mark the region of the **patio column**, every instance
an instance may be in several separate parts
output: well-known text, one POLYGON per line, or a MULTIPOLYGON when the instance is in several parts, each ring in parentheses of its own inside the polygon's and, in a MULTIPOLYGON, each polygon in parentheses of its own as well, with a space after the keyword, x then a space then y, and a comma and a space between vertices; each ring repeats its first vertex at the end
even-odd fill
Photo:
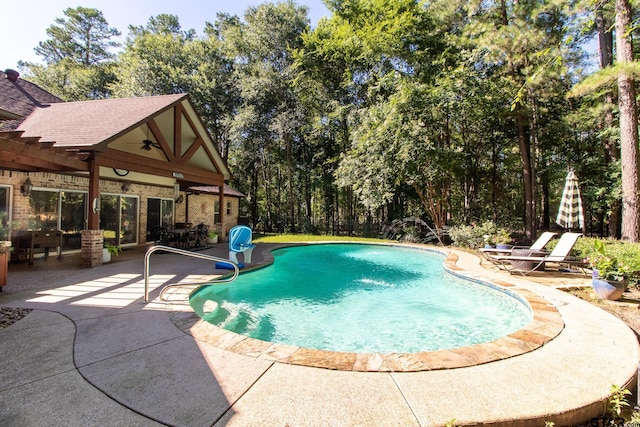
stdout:
POLYGON ((91 267, 102 265, 103 239, 103 231, 99 229, 100 207, 100 200, 99 181, 100 177, 99 168, 94 159, 89 159, 89 178, 88 201, 89 205, 88 220, 88 229, 81 232, 81 255, 83 262, 86 266, 91 267))
POLYGON ((89 202, 88 225, 88 229, 93 230, 99 230, 100 206, 100 199, 99 182, 100 176, 99 167, 96 163, 94 158, 89 161, 89 185, 88 194, 89 202))
POLYGON ((226 208, 224 205, 224 184, 223 182, 220 186, 219 197, 219 213, 221 228, 220 230, 223 235, 222 236, 224 239, 224 216, 226 208))

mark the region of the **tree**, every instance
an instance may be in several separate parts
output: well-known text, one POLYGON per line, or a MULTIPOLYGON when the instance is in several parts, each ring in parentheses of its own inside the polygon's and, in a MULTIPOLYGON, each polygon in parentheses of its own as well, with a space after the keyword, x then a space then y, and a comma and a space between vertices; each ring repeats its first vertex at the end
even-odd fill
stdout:
POLYGON ((56 18, 55 23, 46 30, 49 39, 39 43, 34 51, 45 60, 46 66, 34 63, 20 63, 21 68, 29 69, 27 78, 51 92, 69 101, 105 98, 111 95, 107 87, 115 80, 112 64, 115 53, 110 50, 118 47, 119 43, 111 39, 121 34, 116 28, 111 28, 101 12, 97 9, 78 7, 64 10, 65 18, 56 18))
MULTIPOLYGON (((252 141, 263 140, 259 143, 266 149, 257 150, 263 155, 261 167, 270 167, 282 160, 286 177, 286 187, 288 211, 287 217, 293 231, 295 231, 296 205, 295 183, 296 175, 296 163, 294 157, 294 145, 300 142, 300 129, 303 125, 304 111, 301 107, 299 94, 294 83, 296 72, 294 67, 293 52, 302 46, 301 36, 309 27, 306 7, 298 7, 291 1, 274 4, 269 3, 249 8, 244 15, 245 25, 229 28, 227 36, 234 49, 243 104, 236 119, 237 135, 256 135, 256 131, 260 130, 260 135, 252 141)), ((279 184, 276 188, 276 196, 281 195, 279 184)), ((281 170, 276 165, 275 169, 279 175, 281 170)))
POLYGON ((155 18, 150 18, 146 27, 130 27, 124 50, 118 57, 117 68, 117 82, 110 86, 114 96, 121 97, 159 95, 166 94, 185 93, 189 91, 189 77, 193 68, 193 63, 198 59, 189 57, 186 51, 186 46, 193 32, 182 33, 177 17, 168 15, 160 15, 155 18))
MULTIPOLYGON (((638 204, 639 198, 638 151, 638 125, 635 82, 634 76, 622 67, 618 76, 618 97, 620 120, 620 135, 622 178, 622 239, 636 243, 639 239, 639 213, 638 204)), ((632 11, 628 0, 616 0, 616 18, 615 22, 616 34, 616 54, 618 65, 622 66, 633 61, 633 48, 631 40, 631 21, 632 11)))
POLYGON ((541 95, 547 97, 549 93, 558 93, 565 85, 549 86, 546 81, 560 81, 564 72, 562 60, 564 45, 568 37, 566 22, 568 18, 566 13, 559 4, 540 0, 510 2, 503 0, 494 2, 478 2, 470 12, 473 18, 466 32, 469 38, 475 38, 475 59, 491 72, 490 78, 502 79, 504 90, 513 93, 511 105, 512 118, 517 134, 517 145, 521 160, 522 180, 524 199, 524 224, 526 239, 530 241, 535 238, 538 220, 536 207, 539 199, 537 192, 537 158, 540 148, 540 120, 545 111, 540 109, 539 99, 541 95), (543 92, 548 86, 551 92, 543 92))
POLYGON ((56 64, 68 58, 77 64, 85 66, 95 65, 104 61, 114 58, 114 53, 109 50, 118 47, 120 44, 110 39, 121 35, 118 30, 109 26, 101 11, 92 8, 78 7, 74 8, 67 8, 64 12, 66 18, 56 18, 55 23, 46 30, 49 39, 42 42, 34 49, 36 53, 44 58, 47 64, 56 64))
POLYGON ((370 216, 374 211, 395 199, 411 186, 399 179, 403 172, 401 164, 393 165, 395 142, 389 121, 397 120, 397 129, 403 128, 400 116, 384 119, 386 114, 399 114, 399 110, 387 102, 399 89, 404 76, 408 80, 430 79, 432 58, 439 53, 442 45, 427 11, 420 2, 413 0, 394 1, 384 0, 361 0, 357 1, 331 1, 327 3, 333 14, 330 20, 321 21, 313 33, 305 37, 305 49, 300 61, 305 71, 324 87, 323 95, 331 99, 318 111, 334 142, 343 154, 336 172, 337 181, 345 192, 348 225, 353 222, 358 211, 353 195, 357 197, 366 210, 365 215, 370 216))

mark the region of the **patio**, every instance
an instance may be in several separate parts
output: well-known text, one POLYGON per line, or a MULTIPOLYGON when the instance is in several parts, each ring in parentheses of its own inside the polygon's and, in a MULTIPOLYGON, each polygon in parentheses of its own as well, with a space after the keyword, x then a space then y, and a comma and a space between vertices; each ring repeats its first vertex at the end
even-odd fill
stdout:
MULTIPOLYGON (((143 251, 129 249, 109 264, 90 269, 78 267, 73 256, 10 266, 9 283, 0 295, 0 306, 28 308, 34 310, 17 323, 0 330, 0 354, 4 367, 0 376, 0 425, 31 425, 42 423, 71 426, 102 425, 178 425, 183 426, 242 425, 442 425, 454 419, 456 424, 485 423, 491 425, 543 425, 546 420, 563 426, 587 421, 602 411, 612 384, 622 385, 634 381, 640 355, 636 337, 622 321, 566 293, 526 279, 483 269, 475 255, 457 251, 457 266, 473 277, 509 284, 541 296, 561 313, 565 329, 554 339, 535 351, 494 362, 464 368, 417 372, 349 372, 293 365, 240 354, 192 337, 187 326, 192 321, 190 312, 174 294, 175 303, 143 302, 143 251)), ((159 254, 151 259, 152 299, 166 283, 202 281, 215 274, 205 262, 170 254, 159 254)), ((269 262, 271 245, 260 244, 253 253, 254 263, 269 262)), ((226 244, 202 252, 227 257, 226 244)))

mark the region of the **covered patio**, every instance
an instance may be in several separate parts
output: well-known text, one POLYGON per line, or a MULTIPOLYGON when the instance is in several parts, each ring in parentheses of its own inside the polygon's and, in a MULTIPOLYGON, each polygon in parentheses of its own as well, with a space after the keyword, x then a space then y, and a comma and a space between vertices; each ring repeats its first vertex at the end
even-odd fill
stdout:
MULTIPOLYGON (((223 188, 231 175, 186 94, 75 102, 56 102, 36 107, 15 130, 0 132, 0 168, 4 210, 9 211, 9 220, 23 230, 61 229, 64 244, 73 245, 73 235, 78 237, 77 249, 81 249, 86 264, 91 267, 101 264, 104 238, 114 245, 145 245, 153 226, 166 224, 172 227, 177 222, 189 223, 187 204, 179 203, 193 191, 192 187, 205 186, 223 188)), ((224 223, 226 191, 218 191, 215 197, 218 208, 214 218, 219 224, 224 223)), ((214 221, 213 203, 210 204, 210 218, 214 221)))

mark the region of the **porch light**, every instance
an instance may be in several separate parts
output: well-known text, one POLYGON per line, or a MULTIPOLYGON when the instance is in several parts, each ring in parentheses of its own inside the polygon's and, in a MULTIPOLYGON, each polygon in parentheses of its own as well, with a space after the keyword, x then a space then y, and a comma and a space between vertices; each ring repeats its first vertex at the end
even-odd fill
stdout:
POLYGON ((122 183, 121 188, 121 189, 123 193, 127 193, 130 189, 131 185, 131 182, 130 181, 126 181, 122 183))
POLYGON ((21 187, 21 192, 24 197, 30 196, 33 188, 33 185, 28 176, 21 187))

